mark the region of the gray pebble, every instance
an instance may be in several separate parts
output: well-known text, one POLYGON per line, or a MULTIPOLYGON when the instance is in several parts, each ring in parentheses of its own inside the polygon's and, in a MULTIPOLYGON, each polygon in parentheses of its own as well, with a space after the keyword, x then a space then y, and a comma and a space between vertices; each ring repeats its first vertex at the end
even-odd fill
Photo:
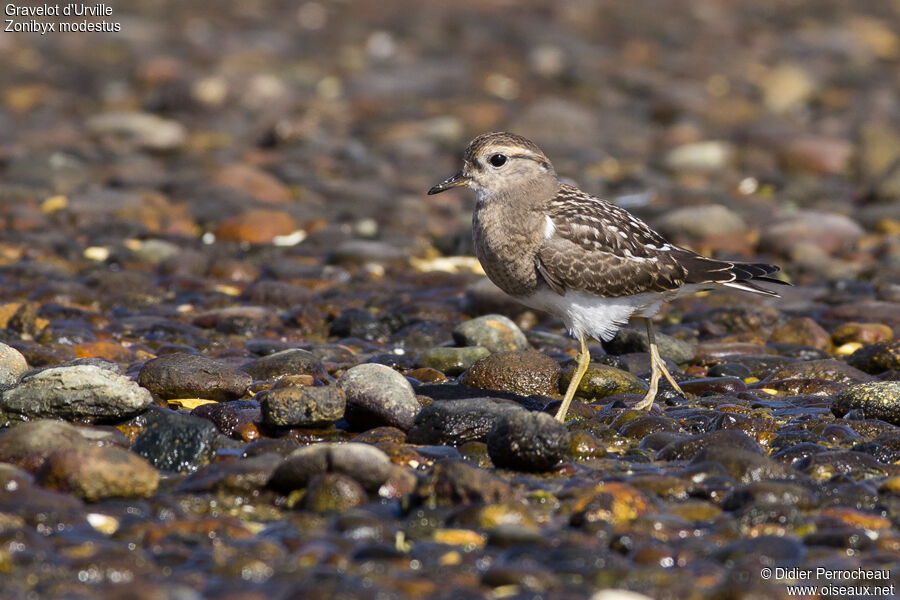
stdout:
POLYGON ((5 391, 0 398, 0 409, 9 419, 18 420, 41 418, 53 418, 90 423, 122 421, 139 413, 153 402, 150 393, 127 377, 93 365, 49 368, 24 377, 17 385, 5 391))
POLYGON ((348 370, 339 378, 337 385, 345 393, 347 404, 345 418, 354 428, 369 429, 383 425, 394 426, 405 431, 411 428, 421 407, 409 382, 400 374, 384 365, 370 363, 358 365, 348 370))
POLYGON ((197 417, 176 413, 160 413, 154 417, 144 431, 134 442, 133 450, 146 459, 158 469, 177 472, 191 472, 211 461, 215 453, 215 442, 219 432, 210 421, 197 417))
POLYGON ((422 409, 416 418, 414 427, 409 431, 407 439, 410 443, 429 445, 452 445, 457 446, 472 441, 486 442, 488 434, 502 419, 516 412, 525 412, 523 408, 513 402, 484 397, 455 400, 436 401, 422 409))
POLYGON ((334 443, 321 443, 301 448, 293 452, 277 467, 268 484, 278 491, 287 492, 306 487, 314 476, 329 473, 337 473, 353 478, 367 490, 375 491, 387 480, 391 473, 392 464, 387 454, 373 446, 362 443, 351 442, 342 444, 334 443))
POLYGON ((526 350, 530 347, 525 335, 513 321, 503 315, 495 314, 489 314, 466 321, 457 326, 453 331, 454 340, 461 346, 482 346, 488 349, 491 353, 520 350, 526 350))
POLYGON ((19 351, 5 344, 0 343, 0 391, 10 388, 28 371, 29 367, 25 358, 19 351))
POLYGON ((265 380, 276 379, 285 375, 300 375, 305 374, 321 379, 327 378, 327 372, 321 360, 310 351, 297 348, 292 348, 261 357, 244 365, 243 370, 250 374, 255 380, 265 380))

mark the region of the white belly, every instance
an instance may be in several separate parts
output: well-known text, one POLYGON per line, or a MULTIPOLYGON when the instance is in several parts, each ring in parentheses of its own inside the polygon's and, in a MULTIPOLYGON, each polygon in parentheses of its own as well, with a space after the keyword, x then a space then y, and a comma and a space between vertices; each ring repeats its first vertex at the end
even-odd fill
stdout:
POLYGON ((611 298, 598 297, 587 293, 571 291, 562 296, 548 289, 543 289, 528 297, 518 299, 524 304, 536 309, 545 311, 562 319, 569 332, 578 339, 585 335, 604 341, 609 341, 621 327, 625 325, 632 316, 645 317, 652 317, 659 309, 666 297, 658 293, 643 293, 630 296, 611 298))

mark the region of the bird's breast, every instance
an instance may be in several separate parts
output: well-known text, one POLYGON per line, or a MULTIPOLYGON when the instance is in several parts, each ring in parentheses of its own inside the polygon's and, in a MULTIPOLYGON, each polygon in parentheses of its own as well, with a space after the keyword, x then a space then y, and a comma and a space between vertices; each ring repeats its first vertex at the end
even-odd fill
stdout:
POLYGON ((495 203, 487 202, 479 202, 473 215, 473 240, 476 254, 489 279, 508 294, 519 297, 533 293, 538 283, 535 265, 535 256, 542 239, 542 231, 540 227, 540 217, 527 214, 518 214, 495 203))

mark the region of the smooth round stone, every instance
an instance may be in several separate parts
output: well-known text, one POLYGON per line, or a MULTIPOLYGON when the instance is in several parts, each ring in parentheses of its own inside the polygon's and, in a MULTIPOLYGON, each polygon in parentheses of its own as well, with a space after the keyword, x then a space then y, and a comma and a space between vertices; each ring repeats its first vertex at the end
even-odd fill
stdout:
POLYGON ((215 444, 218 433, 217 428, 208 420, 193 416, 175 413, 162 413, 155 416, 135 441, 132 449, 160 470, 178 472, 191 472, 211 461, 215 453, 215 444))
POLYGON ((346 397, 346 409, 345 418, 354 428, 367 429, 380 426, 394 426, 405 431, 410 429, 414 424, 416 416, 422 408, 416 397, 412 387, 405 377, 388 367, 380 364, 361 364, 347 370, 338 380, 336 385, 343 391, 346 397))
POLYGON ((439 505, 456 507, 461 504, 506 502, 514 499, 516 495, 514 488, 503 479, 486 470, 477 467, 459 459, 443 459, 435 462, 431 474, 421 482, 417 489, 417 494, 420 498, 432 500, 439 505))
POLYGON ((822 326, 809 317, 797 317, 775 329, 770 337, 770 341, 775 342, 795 344, 824 350, 828 350, 831 346, 831 336, 822 326))
POLYGON ((751 505, 787 505, 806 510, 816 507, 819 502, 818 494, 799 484, 785 481, 758 481, 742 485, 735 489, 724 499, 722 507, 726 510, 736 510, 751 505))
POLYGON ((88 440, 83 433, 86 429, 63 422, 54 420, 37 420, 37 421, 22 423, 6 429, 0 430, 0 462, 6 462, 14 464, 32 472, 36 471, 43 463, 50 454, 59 449, 72 448, 87 444, 88 440))
POLYGON ((179 149, 187 141, 187 129, 177 121, 161 117, 155 114, 144 112, 116 112, 99 113, 89 118, 87 122, 87 129, 96 135, 123 137, 127 138, 131 143, 140 148, 155 151, 167 151, 179 149))
POLYGON ((0 391, 7 389, 15 384, 19 379, 23 375, 30 369, 25 358, 19 351, 5 344, 0 343, 0 391))
POLYGON ((844 251, 855 243, 865 232, 860 225, 849 217, 840 214, 806 210, 788 216, 768 225, 762 230, 759 245, 761 250, 787 256, 791 255, 796 247, 808 244, 818 248, 827 255, 834 255, 844 251))
POLYGON ((834 359, 821 359, 819 360, 799 361, 786 364, 767 374, 771 375, 771 379, 823 379, 848 384, 852 384, 873 381, 874 377, 842 361, 834 359))
POLYGON ((49 368, 23 377, 17 385, 3 392, 0 398, 0 413, 13 420, 27 420, 45 418, 53 418, 90 423, 123 421, 139 413, 152 403, 152 395, 129 378, 92 365, 49 368))
POLYGON ((282 461, 282 456, 274 452, 269 452, 250 457, 213 463, 202 467, 185 478, 177 487, 178 493, 216 492, 241 493, 251 492, 265 487, 274 471, 282 461))
POLYGON ((642 439, 647 436, 655 433, 664 432, 670 432, 677 433, 682 431, 680 427, 674 420, 662 416, 652 415, 646 415, 631 419, 618 428, 618 433, 625 437, 636 439, 642 439))
POLYGON ((276 468, 269 482, 270 486, 282 492, 287 492, 306 487, 312 477, 327 473, 337 473, 354 479, 366 489, 376 491, 390 477, 392 464, 388 455, 376 447, 361 443, 350 442, 345 444, 331 443, 321 443, 301 448, 293 452, 276 468))
MULTIPOLYGON (((623 328, 618 331, 613 339, 602 344, 609 354, 618 355, 636 352, 650 352, 649 338, 645 328, 623 328)), ((687 363, 694 359, 696 352, 696 345, 686 341, 655 331, 655 339, 661 356, 672 361, 677 364, 687 363)))
POLYGON ((839 325, 832 333, 832 341, 837 346, 854 342, 865 344, 870 344, 892 340, 894 336, 892 328, 886 324, 878 323, 851 322, 839 325))
POLYGON ((242 369, 257 380, 263 380, 276 379, 285 375, 307 374, 320 379, 327 378, 327 372, 321 359, 311 352, 304 349, 292 348, 261 357, 244 365, 242 369))
POLYGON ((143 366, 138 377, 138 383, 149 390, 156 396, 162 399, 201 398, 219 401, 229 401, 241 397, 252 383, 252 379, 247 373, 205 356, 192 354, 176 353, 162 356, 149 361, 143 366))
POLYGON ((900 340, 890 340, 865 345, 846 358, 848 364, 870 374, 878 374, 890 370, 900 370, 900 340))
POLYGON ((472 441, 486 441, 488 433, 504 418, 515 412, 521 412, 525 409, 511 401, 501 400, 486 397, 435 401, 422 409, 416 418, 415 424, 408 434, 408 441, 413 444, 440 445, 444 444, 457 446, 472 441))
POLYGON ((421 367, 433 368, 449 376, 459 375, 471 366, 474 362, 491 354, 490 350, 483 346, 465 346, 461 347, 439 347, 431 348, 420 354, 415 363, 421 367))
POLYGON ((724 446, 726 447, 706 447, 695 454, 692 460, 694 464, 709 461, 722 465, 734 479, 746 483, 766 479, 795 479, 797 474, 791 467, 753 451, 737 447, 724 446))
POLYGON ((587 460, 603 458, 607 454, 607 450, 604 444, 592 434, 586 431, 575 430, 570 432, 570 438, 568 454, 575 460, 587 460))
MULTIPOLYGON (((582 397, 591 399, 604 398, 608 396, 623 394, 645 394, 649 388, 645 382, 629 372, 607 365, 596 363, 591 363, 580 382, 576 395, 582 397)), ((571 365, 563 371, 560 384, 563 388, 567 387, 574 373, 575 366, 571 365)))
POLYGON ((466 321, 458 325, 453 331, 454 340, 461 346, 481 346, 486 348, 492 353, 510 351, 526 350, 530 347, 525 335, 515 323, 507 317, 497 314, 489 314, 466 321))
POLYGON ((862 410, 866 418, 883 420, 896 425, 900 425, 900 382, 872 382, 852 386, 840 392, 833 398, 831 410, 836 416, 841 417, 852 410, 858 409, 862 410))
POLYGON ((57 449, 48 456, 37 476, 38 482, 45 487, 72 493, 87 501, 92 502, 107 498, 119 497, 124 498, 141 498, 151 496, 156 490, 160 476, 159 472, 146 461, 132 452, 113 446, 80 445, 75 447, 57 449))
POLYGON ((570 441, 568 431, 565 426, 546 413, 519 411, 504 417, 489 433, 487 437, 488 450, 492 461, 498 467, 524 471, 546 471, 552 469, 566 458, 570 441))
POLYGON ((747 386, 742 380, 735 377, 709 377, 679 382, 681 389, 688 394, 699 396, 712 393, 717 394, 732 394, 746 390, 747 386))
POLYGON ((269 425, 280 426, 319 426, 335 422, 344 416, 346 405, 346 399, 342 390, 336 386, 300 387, 290 387, 278 388, 262 392, 255 397, 260 403, 263 422, 269 425))
POLYGON ((743 380, 751 376, 750 369, 744 365, 736 363, 725 363, 721 364, 710 366, 707 372, 708 377, 734 377, 743 380))
POLYGON ((368 502, 368 496, 365 489, 351 477, 338 473, 324 473, 312 477, 307 487, 306 493, 303 498, 303 507, 307 510, 317 513, 342 512, 364 505, 368 502))
POLYGON ((666 461, 691 459, 704 449, 731 448, 737 448, 758 454, 762 454, 762 447, 748 435, 741 431, 725 429, 699 434, 686 439, 674 441, 661 449, 657 454, 657 459, 666 461))
POLYGON ((795 468, 808 474, 817 481, 827 481, 837 476, 848 475, 856 479, 862 479, 885 476, 892 472, 892 467, 880 463, 870 454, 848 450, 833 451, 811 454, 806 458, 796 463, 795 468))
POLYGON ((506 391, 526 396, 533 395, 554 396, 558 394, 557 384, 559 379, 560 368, 556 361, 540 352, 532 351, 513 351, 496 353, 476 361, 460 378, 460 382, 469 387, 491 390, 506 391))

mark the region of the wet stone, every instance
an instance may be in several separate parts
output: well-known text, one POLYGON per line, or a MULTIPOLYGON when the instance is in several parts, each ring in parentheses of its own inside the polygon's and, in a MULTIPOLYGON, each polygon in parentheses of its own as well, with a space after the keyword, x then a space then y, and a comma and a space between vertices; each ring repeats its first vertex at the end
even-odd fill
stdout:
POLYGON ((695 464, 707 461, 713 461, 722 465, 734 479, 746 483, 766 479, 792 479, 796 477, 796 472, 791 468, 781 463, 752 451, 737 447, 712 447, 708 446, 695 454, 692 460, 695 464))
POLYGON ((878 374, 890 370, 900 370, 900 340, 888 340, 865 345, 846 358, 848 364, 870 374, 878 374))
POLYGON ((459 346, 481 346, 487 348, 490 353, 527 350, 529 348, 529 344, 523 332, 513 321, 503 315, 489 314, 462 323, 453 330, 453 338, 459 346))
MULTIPOLYGON (((624 394, 645 394, 648 389, 648 385, 637 377, 626 371, 607 365, 592 362, 588 367, 579 385, 576 396, 591 399, 605 398, 609 396, 624 394)), ((563 371, 560 384, 566 389, 574 373, 575 366, 571 365, 563 371)))
POLYGON ((248 493, 265 487, 274 471, 282 461, 282 456, 274 452, 263 452, 246 458, 213 463, 200 468, 186 477, 177 487, 177 491, 181 493, 211 492, 248 493))
POLYGON ((365 490, 357 481, 350 477, 339 473, 325 473, 313 476, 308 483, 306 493, 303 498, 303 507, 307 510, 317 513, 342 512, 364 505, 368 502, 368 496, 365 490))
POLYGON ((67 423, 54 420, 38 420, 20 424, 0 431, 0 461, 14 464, 32 472, 37 471, 49 455, 59 449, 73 448, 89 443, 89 438, 85 436, 85 429, 67 423))
POLYGON ((232 438, 248 440, 257 438, 259 433, 256 429, 256 423, 260 421, 261 413, 259 403, 255 400, 234 400, 236 401, 206 403, 196 407, 189 413, 193 416, 208 420, 214 424, 220 432, 232 438))
POLYGON ((132 449, 158 469, 165 471, 180 472, 191 472, 211 461, 215 453, 218 430, 212 423, 205 419, 188 415, 173 413, 161 413, 153 416, 146 428, 135 440, 132 449))
POLYGON ((436 462, 429 476, 420 483, 416 493, 421 497, 432 500, 438 504, 453 505, 476 503, 491 503, 509 501, 517 496, 509 483, 489 471, 474 466, 458 459, 445 459, 436 462))
POLYGON ((558 394, 557 385, 560 369, 556 361, 542 353, 531 351, 498 352, 477 361, 460 377, 460 382, 469 387, 490 390, 499 390, 527 396, 532 395, 554 396, 558 394))
POLYGON ((314 476, 330 473, 339 474, 354 479, 367 490, 375 491, 391 476, 391 461, 385 453, 371 445, 351 442, 345 444, 321 443, 299 449, 290 454, 274 471, 268 485, 274 489, 283 492, 305 488, 314 476))
POLYGON ((552 469, 566 457, 570 441, 568 431, 565 426, 548 414, 537 412, 518 411, 506 416, 500 420, 487 436, 488 451, 492 461, 498 467, 524 471, 546 471, 552 469))
POLYGON ((842 417, 850 411, 858 409, 862 411, 866 418, 880 419, 900 426, 900 382, 871 382, 852 386, 840 392, 833 398, 831 410, 837 417, 842 417))
MULTIPOLYGON (((745 433, 734 430, 718 430, 707 433, 699 434, 683 440, 678 440, 673 442, 660 450, 657 455, 657 460, 677 460, 692 459, 701 451, 707 449, 713 450, 723 448, 737 448, 760 455, 762 450, 758 443, 745 433)), ((715 455, 714 450, 710 454, 715 455)))
POLYGON ((824 328, 809 317, 798 317, 775 329, 770 337, 770 341, 774 342, 789 343, 826 350, 830 348, 832 338, 824 328))
MULTIPOLYGON (((636 352, 650 352, 649 338, 645 328, 624 328, 619 330, 613 339, 603 344, 604 349, 611 354, 618 355, 636 352)), ((694 359, 696 352, 696 346, 686 341, 655 331, 655 339, 661 356, 678 364, 687 363, 694 359)))
POLYGON ((840 383, 851 384, 872 381, 874 377, 842 361, 834 359, 815 360, 792 362, 781 367, 768 374, 773 379, 822 379, 840 383))
POLYGON ((438 400, 423 408, 416 417, 415 424, 408 434, 409 443, 438 445, 444 444, 457 446, 472 441, 486 442, 489 432, 495 428, 500 421, 513 413, 525 411, 520 405, 510 401, 486 397, 454 400, 438 400))
POLYGON ((416 360, 416 364, 421 367, 433 368, 447 375, 452 376, 461 374, 476 361, 490 355, 490 351, 482 346, 464 346, 462 347, 439 347, 431 348, 420 354, 416 360))
POLYGON ((244 365, 243 370, 250 374, 255 380, 271 380, 287 375, 307 374, 320 379, 327 378, 327 373, 321 359, 311 352, 306 350, 294 348, 285 350, 259 358, 244 365))
POLYGON ((410 430, 421 407, 409 382, 400 374, 386 366, 377 364, 361 364, 347 370, 339 379, 336 384, 346 396, 346 409, 345 418, 351 426, 361 429, 368 429, 379 426, 393 426, 403 430, 410 430))
POLYGON ((153 402, 149 392, 125 376, 91 365, 80 366, 51 368, 24 376, 18 384, 2 393, 0 397, 0 413, 13 420, 51 418, 90 423, 122 421, 139 413, 153 402))
POLYGON ((329 335, 341 338, 358 338, 371 341, 385 339, 392 333, 389 323, 361 309, 352 308, 343 311, 331 324, 329 335))
POLYGON ((37 475, 38 482, 45 487, 73 493, 84 500, 91 502, 113 497, 132 498, 148 497, 156 491, 160 475, 158 471, 142 458, 127 450, 113 446, 95 446, 86 444, 73 447, 58 449, 49 455, 37 475))
POLYGON ((732 394, 746 390, 747 386, 742 380, 735 377, 709 377, 706 378, 690 380, 679 382, 679 386, 685 393, 697 396, 701 396, 705 394, 732 394))
POLYGON ((201 398, 219 401, 227 401, 237 399, 244 394, 252 382, 252 378, 244 372, 213 359, 200 355, 176 353, 162 356, 147 362, 142 368, 138 377, 138 382, 158 397, 164 399, 201 398))
POLYGON ((303 387, 295 386, 274 389, 262 392, 255 397, 259 401, 262 412, 262 419, 265 424, 276 426, 319 426, 337 421, 345 415, 346 399, 342 390, 336 386, 303 387))
POLYGON ((894 338, 892 327, 879 323, 852 322, 839 325, 832 333, 832 341, 837 346, 855 342, 863 344, 872 344, 880 342, 889 341, 894 338))

